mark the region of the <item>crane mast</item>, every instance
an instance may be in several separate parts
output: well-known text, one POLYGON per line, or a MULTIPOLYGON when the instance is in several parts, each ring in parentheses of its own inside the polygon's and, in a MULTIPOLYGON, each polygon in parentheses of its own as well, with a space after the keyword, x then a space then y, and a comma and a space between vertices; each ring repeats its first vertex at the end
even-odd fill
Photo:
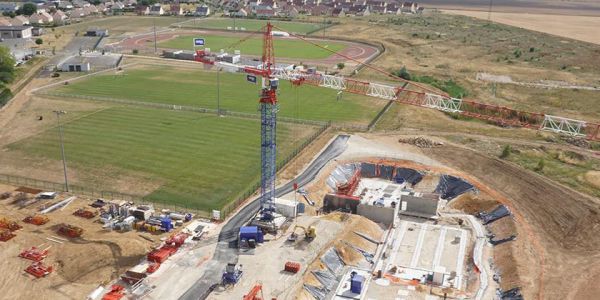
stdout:
POLYGON ((273 76, 272 71, 274 67, 274 52, 272 32, 273 27, 269 21, 265 27, 263 40, 262 66, 261 70, 245 70, 248 72, 257 74, 262 76, 262 87, 260 97, 261 125, 261 190, 260 201, 261 205, 260 214, 261 221, 273 221, 274 203, 275 177, 276 175, 276 143, 277 113, 278 109, 276 92, 278 87, 278 79, 273 76))

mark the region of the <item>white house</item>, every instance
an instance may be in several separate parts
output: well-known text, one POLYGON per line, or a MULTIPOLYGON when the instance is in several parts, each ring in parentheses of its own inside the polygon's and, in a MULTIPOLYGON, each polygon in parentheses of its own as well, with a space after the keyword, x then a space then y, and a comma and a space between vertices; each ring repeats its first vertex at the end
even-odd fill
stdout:
POLYGON ((48 13, 44 11, 36 13, 30 16, 29 20, 31 24, 38 24, 40 25, 53 23, 53 16, 48 13))
POLYGON ((161 5, 157 3, 150 7, 150 8, 149 14, 152 15, 159 15, 159 16, 164 14, 164 11, 161 5))

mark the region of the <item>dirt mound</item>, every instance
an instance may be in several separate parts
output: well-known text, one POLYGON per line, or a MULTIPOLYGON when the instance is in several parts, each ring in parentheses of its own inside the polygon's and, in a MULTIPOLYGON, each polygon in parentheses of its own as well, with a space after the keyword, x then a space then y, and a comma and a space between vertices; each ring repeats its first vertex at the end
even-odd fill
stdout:
POLYGON ((377 248, 377 245, 358 235, 355 231, 365 235, 372 239, 377 241, 381 240, 383 233, 382 227, 378 224, 361 216, 356 215, 352 215, 344 232, 337 240, 334 245, 343 261, 349 265, 355 265, 364 261, 364 256, 353 247, 361 249, 369 253, 374 254, 377 248))
POLYGON ((439 147, 443 146, 443 143, 438 141, 434 141, 423 137, 411 137, 409 138, 403 138, 399 139, 399 142, 402 143, 410 144, 416 146, 420 148, 428 148, 439 147))
POLYGON ((476 195, 472 193, 466 193, 461 195, 449 202, 448 207, 453 209, 457 209, 469 214, 475 214, 482 211, 489 211, 495 208, 499 204, 497 201, 485 196, 481 195, 476 195))

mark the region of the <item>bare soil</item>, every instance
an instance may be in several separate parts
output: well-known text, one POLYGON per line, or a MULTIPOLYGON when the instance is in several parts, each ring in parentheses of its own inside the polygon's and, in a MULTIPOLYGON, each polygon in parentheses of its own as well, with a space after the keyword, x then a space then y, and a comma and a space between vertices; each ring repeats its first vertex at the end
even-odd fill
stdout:
MULTIPOLYGON (((37 298, 41 295, 47 299, 82 299, 100 285, 106 284, 129 268, 137 264, 151 248, 160 242, 160 235, 143 234, 133 231, 124 233, 103 231, 99 223, 72 215, 75 210, 82 207, 89 209, 90 200, 78 198, 63 210, 59 210, 49 213, 50 223, 40 226, 25 223, 21 221, 26 216, 35 214, 40 206, 49 201, 53 203, 59 200, 44 200, 23 208, 11 204, 11 199, 0 201, 0 215, 17 222, 24 227, 16 232, 16 237, 4 243, 0 258, 3 262, 3 275, 0 284, 5 299, 22 299, 37 298), (23 271, 31 262, 17 256, 24 249, 40 245, 44 248, 50 246, 49 255, 43 262, 54 267, 55 271, 45 278, 35 279, 23 271), (55 230, 59 223, 66 223, 83 228, 85 233, 79 238, 69 239, 61 237, 68 240, 61 244, 46 240, 47 237, 58 236, 55 230), (152 243, 139 235, 143 235, 153 241, 152 243)), ((0 185, 0 192, 14 191, 17 187, 0 185)), ((65 199, 68 195, 61 195, 59 199, 65 199)))

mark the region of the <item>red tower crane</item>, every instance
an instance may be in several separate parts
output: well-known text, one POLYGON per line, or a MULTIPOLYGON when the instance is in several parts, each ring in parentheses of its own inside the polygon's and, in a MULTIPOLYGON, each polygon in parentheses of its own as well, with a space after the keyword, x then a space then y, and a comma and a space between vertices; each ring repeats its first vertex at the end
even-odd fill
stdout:
MULTIPOLYGON (((275 66, 275 61, 272 32, 273 26, 269 21, 263 28, 263 44, 261 64, 257 67, 244 67, 243 72, 255 75, 262 77, 262 87, 259 101, 261 113, 261 174, 260 217, 261 221, 269 222, 273 220, 273 212, 275 211, 274 198, 276 167, 276 145, 277 113, 278 109, 277 104, 277 96, 276 92, 279 84, 279 79, 273 76, 273 70, 275 66)), ((196 60, 208 64, 214 64, 214 61, 206 59, 206 53, 202 50, 197 51, 196 60)))

